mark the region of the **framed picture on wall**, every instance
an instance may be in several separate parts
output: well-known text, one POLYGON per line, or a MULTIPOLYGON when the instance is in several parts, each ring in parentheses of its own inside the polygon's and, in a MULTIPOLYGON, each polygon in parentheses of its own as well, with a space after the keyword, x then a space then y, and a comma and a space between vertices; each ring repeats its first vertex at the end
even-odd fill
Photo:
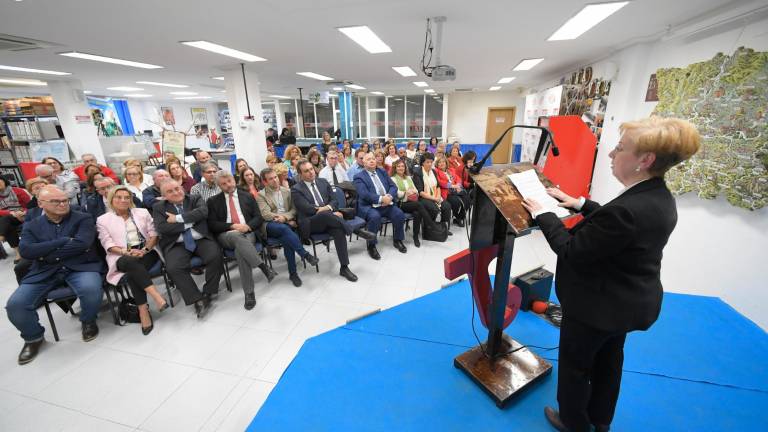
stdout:
POLYGON ((175 119, 173 109, 172 107, 161 107, 161 113, 163 120, 164 124, 170 126, 174 126, 175 124, 175 119))
POLYGON ((208 125, 207 116, 207 112, 206 108, 191 108, 192 120, 192 125, 208 125))

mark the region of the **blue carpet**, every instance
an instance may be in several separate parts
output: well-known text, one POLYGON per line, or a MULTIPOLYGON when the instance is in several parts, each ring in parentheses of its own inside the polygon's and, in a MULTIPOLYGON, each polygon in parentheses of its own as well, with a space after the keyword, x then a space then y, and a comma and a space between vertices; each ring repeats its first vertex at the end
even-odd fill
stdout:
MULTIPOLYGON (((385 430, 400 431, 423 430, 458 431, 477 430, 520 431, 551 431, 543 416, 543 406, 555 404, 557 362, 552 374, 501 410, 468 378, 452 365, 453 358, 466 349, 458 346, 369 333, 341 328, 308 340, 249 426, 248 431, 372 431, 385 430)), ((621 431, 691 431, 768 430, 768 393, 626 372, 613 430, 621 431)))
MULTIPOLYGON (((634 332, 629 335, 625 348, 624 370, 757 390, 768 392, 768 370, 763 365, 768 356, 768 334, 718 298, 665 293, 660 319, 646 332, 634 332)), ((468 281, 463 281, 447 288, 346 326, 347 329, 454 345, 466 348, 477 345, 470 323, 472 312, 472 300, 468 281)), ((541 347, 554 347, 558 346, 559 330, 531 313, 520 312, 510 326, 506 329, 506 333, 521 343, 541 347)), ((475 313, 475 328, 481 341, 486 340, 487 332, 475 313)), ((534 348, 535 352, 547 359, 557 360, 557 351, 544 351, 534 348)))

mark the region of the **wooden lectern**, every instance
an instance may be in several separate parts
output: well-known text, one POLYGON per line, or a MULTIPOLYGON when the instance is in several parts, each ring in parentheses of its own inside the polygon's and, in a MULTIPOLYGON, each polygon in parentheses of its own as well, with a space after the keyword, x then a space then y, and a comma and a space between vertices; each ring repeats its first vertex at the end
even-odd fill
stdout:
MULTIPOLYGON (((521 205, 522 198, 507 176, 511 174, 535 168, 534 164, 526 163, 499 165, 479 169, 497 145, 493 146, 484 160, 477 163, 478 170, 471 174, 475 184, 475 191, 469 248, 444 260, 445 275, 449 280, 468 274, 481 322, 488 330, 487 341, 456 357, 453 365, 462 370, 493 398, 498 407, 502 407, 517 394, 552 371, 551 364, 502 332, 514 319, 521 305, 521 293, 518 287, 510 283, 510 272, 515 238, 530 233, 533 222, 531 216, 521 205), (497 257, 495 277, 492 290, 488 271, 488 264, 497 257)), ((512 126, 541 129, 542 133, 537 154, 542 154, 542 148, 551 143, 549 133, 545 128, 526 126, 512 126)), ((539 172, 539 177, 546 186, 553 185, 539 172)), ((553 153, 557 156, 557 149, 552 142, 553 153)))

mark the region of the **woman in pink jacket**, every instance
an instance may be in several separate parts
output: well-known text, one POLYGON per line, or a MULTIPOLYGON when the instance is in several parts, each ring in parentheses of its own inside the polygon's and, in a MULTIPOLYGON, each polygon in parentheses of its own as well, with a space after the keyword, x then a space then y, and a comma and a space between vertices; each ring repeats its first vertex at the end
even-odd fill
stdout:
POLYGON ((138 307, 143 334, 147 335, 153 330, 153 323, 147 302, 147 295, 152 297, 161 312, 169 306, 154 285, 148 271, 160 260, 158 253, 154 249, 158 241, 158 235, 155 230, 151 215, 146 209, 134 207, 131 193, 126 186, 116 186, 109 192, 107 202, 111 210, 98 218, 96 224, 100 240, 107 254, 108 273, 107 282, 116 286, 123 276, 127 276, 127 282, 138 307))

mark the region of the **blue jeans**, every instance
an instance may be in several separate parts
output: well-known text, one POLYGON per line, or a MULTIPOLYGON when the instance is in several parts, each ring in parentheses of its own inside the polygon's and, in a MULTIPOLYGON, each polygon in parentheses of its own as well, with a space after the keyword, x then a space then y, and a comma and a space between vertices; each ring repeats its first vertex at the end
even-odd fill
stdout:
POLYGON ((36 341, 42 338, 45 330, 40 324, 37 309, 43 302, 47 293, 54 289, 67 285, 74 291, 80 301, 81 307, 80 320, 85 323, 95 321, 102 298, 102 276, 97 272, 80 272, 64 269, 54 274, 50 279, 36 283, 22 283, 8 300, 6 307, 8 317, 11 322, 21 333, 21 337, 28 342, 36 341))
POLYGON ((273 222, 267 222, 266 229, 268 237, 277 239, 282 244, 284 251, 284 255, 288 265, 289 273, 296 273, 296 267, 295 254, 299 254, 302 258, 309 254, 304 248, 297 234, 293 231, 289 225, 283 223, 273 222))

